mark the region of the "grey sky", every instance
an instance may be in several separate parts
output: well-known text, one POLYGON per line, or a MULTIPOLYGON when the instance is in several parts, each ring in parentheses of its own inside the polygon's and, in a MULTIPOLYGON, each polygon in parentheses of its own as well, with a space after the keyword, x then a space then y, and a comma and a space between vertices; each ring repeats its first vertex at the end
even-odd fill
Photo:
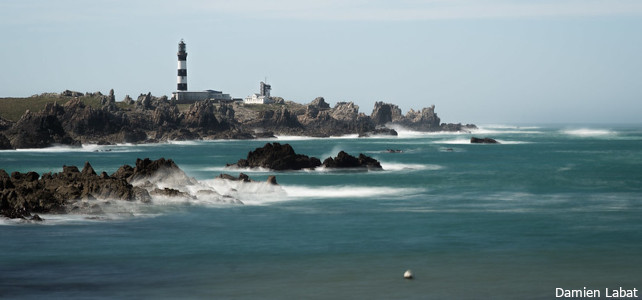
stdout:
POLYGON ((127 1, 114 0, 84 1, 5 0, 0 3, 0 23, 3 45, 0 52, 5 59, 1 80, 0 96, 25 96, 45 92, 59 92, 65 89, 106 92, 113 87, 118 100, 150 91, 156 95, 169 95, 176 87, 176 47, 181 38, 186 39, 188 55, 188 83, 190 90, 218 89, 240 98, 258 90, 258 83, 266 77, 273 87, 272 94, 303 103, 323 95, 328 102, 353 101, 368 115, 376 100, 397 103, 405 111, 435 104, 437 113, 446 122, 496 123, 565 122, 639 122, 642 109, 642 0, 478 1, 448 0, 366 1, 291 0, 269 1, 248 0, 226 1, 127 1))

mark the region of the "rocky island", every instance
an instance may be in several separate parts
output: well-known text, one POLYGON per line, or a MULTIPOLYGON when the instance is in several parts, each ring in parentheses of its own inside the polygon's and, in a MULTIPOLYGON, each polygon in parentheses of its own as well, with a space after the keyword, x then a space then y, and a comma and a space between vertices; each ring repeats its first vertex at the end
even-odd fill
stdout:
MULTIPOLYGON (((164 96, 156 97, 149 94, 142 94, 135 100, 127 96, 121 101, 116 101, 112 89, 108 95, 67 91, 57 94, 37 95, 31 98, 46 98, 46 103, 41 110, 24 110, 12 120, 4 117, 7 109, 2 108, 0 120, 0 149, 41 148, 56 145, 106 144, 125 143, 150 143, 177 140, 220 139, 248 139, 272 137, 276 135, 290 135, 323 137, 356 134, 360 136, 383 135, 396 135, 396 131, 386 126, 395 125, 418 131, 464 131, 477 128, 473 125, 442 123, 432 106, 417 111, 410 110, 404 116, 397 105, 377 101, 370 115, 360 112, 358 106, 351 102, 337 102, 333 108, 321 96, 305 105, 277 98, 274 104, 249 105, 239 102, 198 101, 191 104, 181 104, 164 96)), ((30 98, 18 99, 0 99, 0 104, 13 100, 26 103, 30 98)))
POLYGON ((264 146, 248 153, 247 158, 238 160, 238 162, 233 164, 227 164, 226 167, 239 168, 262 168, 279 171, 309 169, 314 169, 318 167, 322 167, 330 169, 383 170, 379 161, 362 153, 357 157, 351 155, 341 150, 335 158, 329 157, 322 162, 318 158, 296 153, 291 145, 276 143, 268 143, 264 146))

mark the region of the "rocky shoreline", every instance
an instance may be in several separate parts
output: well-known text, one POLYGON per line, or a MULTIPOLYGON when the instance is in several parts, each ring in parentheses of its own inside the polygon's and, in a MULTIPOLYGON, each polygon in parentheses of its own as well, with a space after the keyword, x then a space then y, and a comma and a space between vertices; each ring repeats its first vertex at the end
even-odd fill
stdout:
POLYGON ((410 110, 404 116, 398 106, 390 103, 376 102, 370 116, 358 111, 360 107, 351 102, 338 102, 333 108, 320 97, 307 104, 300 104, 279 99, 276 104, 264 105, 245 105, 241 103, 220 103, 208 100, 182 106, 164 96, 156 97, 149 94, 141 94, 135 101, 128 96, 121 102, 116 102, 113 90, 107 95, 100 94, 100 105, 89 105, 84 102, 81 93, 66 91, 56 96, 62 104, 55 102, 48 103, 41 111, 27 111, 15 122, 0 118, 0 149, 41 148, 57 145, 78 146, 82 144, 153 143, 176 140, 222 139, 244 139, 267 138, 277 135, 289 135, 323 137, 357 134, 363 137, 375 135, 397 135, 396 131, 387 126, 399 126, 418 131, 464 131, 475 129, 475 125, 443 123, 434 111, 434 106, 424 108, 419 111, 410 110))
MULTIPOLYGON (((111 175, 105 172, 97 173, 88 161, 80 171, 76 166, 63 166, 61 172, 39 174, 35 172, 12 172, 10 176, 5 170, 0 169, 0 215, 8 218, 43 221, 39 214, 84 214, 101 215, 103 206, 108 206, 115 201, 137 202, 143 204, 148 204, 156 197, 182 198, 186 200, 206 200, 223 203, 242 204, 240 200, 226 194, 220 194, 211 188, 200 183, 195 179, 186 175, 171 159, 162 158, 155 160, 146 159, 137 159, 134 166, 124 165, 111 175)), ((223 180, 254 182, 246 174, 240 174, 238 178, 227 174, 221 174, 216 178, 223 180)), ((277 185, 275 176, 270 176, 266 182, 270 185, 277 185)))

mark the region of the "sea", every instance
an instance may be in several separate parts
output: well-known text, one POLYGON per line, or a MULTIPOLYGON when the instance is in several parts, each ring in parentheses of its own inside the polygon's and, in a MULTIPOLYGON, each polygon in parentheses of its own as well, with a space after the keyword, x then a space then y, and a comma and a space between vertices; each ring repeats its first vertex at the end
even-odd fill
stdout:
POLYGON ((171 158, 190 176, 223 194, 230 193, 244 204, 196 199, 154 198, 151 203, 112 201, 103 205, 103 212, 96 214, 41 215, 43 222, 0 219, 0 299, 554 299, 561 290, 599 290, 603 299, 606 289, 642 290, 642 125, 487 125, 469 133, 419 133, 398 128, 399 136, 362 138, 351 136, 320 138, 279 136, 275 139, 190 141, 153 144, 87 145, 80 148, 61 147, 0 151, 0 168, 11 171, 61 172, 63 164, 80 166, 89 161, 97 172, 113 173, 123 164, 134 165, 136 158, 171 158), (353 155, 363 153, 380 161, 383 171, 329 170, 276 171, 226 168, 226 164, 246 157, 248 152, 271 142, 288 143, 299 153, 320 158, 335 156, 341 149, 353 155), (223 172, 237 176, 240 171, 249 175, 256 183, 231 183, 214 178, 223 172), (495 138, 501 144, 469 144, 471 136, 495 138), (276 175, 278 187, 263 182, 270 175, 276 175), (404 271, 412 270, 414 279, 404 279, 404 271))

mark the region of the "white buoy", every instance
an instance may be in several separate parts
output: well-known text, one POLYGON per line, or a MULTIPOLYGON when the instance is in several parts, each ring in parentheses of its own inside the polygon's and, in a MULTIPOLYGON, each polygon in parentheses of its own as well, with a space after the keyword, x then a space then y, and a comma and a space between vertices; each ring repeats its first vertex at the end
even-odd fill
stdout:
POLYGON ((406 270, 403 276, 404 276, 405 279, 413 279, 414 276, 411 270, 406 270))

